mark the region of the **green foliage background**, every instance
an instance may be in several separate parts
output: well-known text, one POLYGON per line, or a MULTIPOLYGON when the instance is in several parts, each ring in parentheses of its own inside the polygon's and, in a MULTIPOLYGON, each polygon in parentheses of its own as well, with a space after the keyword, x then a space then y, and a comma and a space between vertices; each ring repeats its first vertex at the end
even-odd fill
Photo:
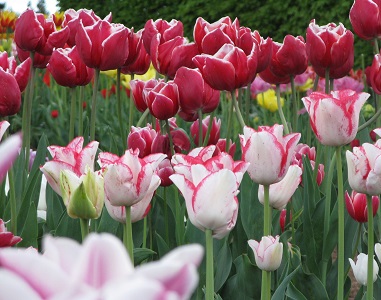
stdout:
MULTIPOLYGON (((282 42, 285 35, 289 34, 305 36, 306 29, 311 19, 315 19, 317 24, 324 25, 333 22, 337 24, 341 22, 347 29, 352 29, 349 19, 349 11, 353 1, 343 0, 320 0, 316 1, 310 0, 258 0, 254 1, 246 0, 237 1, 203 0, 170 1, 165 0, 57 0, 62 11, 71 8, 77 9, 84 8, 93 9, 99 16, 104 17, 111 11, 113 15, 113 22, 123 23, 126 27, 133 27, 137 30, 143 28, 146 20, 162 18, 169 21, 174 18, 183 22, 186 36, 191 40, 193 39, 193 29, 196 19, 200 16, 209 22, 213 22, 225 16, 229 16, 233 19, 237 17, 242 25, 258 31, 264 37, 271 36, 274 41, 282 42)), ((372 47, 370 43, 356 38, 355 43, 356 66, 361 67, 360 54, 364 54, 365 60, 365 65, 370 65, 372 58, 372 47)))

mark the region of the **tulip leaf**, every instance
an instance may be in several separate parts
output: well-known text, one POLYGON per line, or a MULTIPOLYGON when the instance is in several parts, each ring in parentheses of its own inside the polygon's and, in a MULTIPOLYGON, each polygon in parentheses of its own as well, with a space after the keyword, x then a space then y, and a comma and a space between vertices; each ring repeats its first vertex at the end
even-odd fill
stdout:
POLYGON ((35 248, 38 248, 37 240, 38 236, 37 214, 36 205, 32 202, 29 207, 26 217, 23 221, 24 222, 24 226, 22 228, 21 233, 20 235, 23 240, 18 244, 18 246, 23 247, 29 247, 31 246, 35 248))
POLYGON ((79 242, 83 241, 82 240, 80 227, 80 223, 79 219, 74 219, 68 216, 69 215, 65 212, 64 212, 57 227, 55 232, 55 236, 59 236, 68 237, 76 240, 79 242))
POLYGON ((62 201, 62 200, 53 190, 50 185, 47 185, 46 190, 46 199, 47 211, 46 220, 47 232, 54 232, 58 226, 63 214, 66 214, 66 208, 62 201))
POLYGON ((170 251, 170 249, 166 242, 164 240, 157 231, 156 233, 155 231, 156 240, 158 249, 158 253, 160 258, 162 257, 170 251))
POLYGON ((307 300, 307 299, 291 282, 288 286, 286 293, 287 297, 288 297, 295 300, 307 300))
POLYGON ((284 298, 285 292, 290 282, 298 270, 299 270, 300 266, 298 266, 295 270, 291 272, 288 276, 283 279, 275 291, 272 297, 272 300, 283 300, 284 298))
POLYGON ((143 262, 143 261, 156 254, 156 252, 150 249, 144 248, 134 248, 133 252, 134 254, 134 261, 135 265, 138 265, 143 262))
POLYGON ((105 207, 103 207, 102 213, 99 219, 99 221, 98 225, 96 229, 97 232, 106 232, 111 233, 115 235, 117 234, 118 229, 121 224, 112 218, 105 207))
POLYGON ((232 258, 230 249, 228 246, 226 240, 223 245, 220 249, 215 259, 215 279, 214 283, 215 291, 218 292, 221 288, 229 276, 232 264, 232 258))

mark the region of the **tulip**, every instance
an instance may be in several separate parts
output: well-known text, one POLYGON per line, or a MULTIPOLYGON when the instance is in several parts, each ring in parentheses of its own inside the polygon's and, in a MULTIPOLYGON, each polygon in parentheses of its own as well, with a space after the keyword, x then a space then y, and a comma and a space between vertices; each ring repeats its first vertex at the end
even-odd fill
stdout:
MULTIPOLYGON (((42 69, 46 68, 51 56, 49 55, 43 55, 38 53, 34 53, 33 60, 33 64, 32 64, 34 68, 38 68, 42 69)), ((20 48, 17 46, 16 45, 17 55, 18 57, 21 62, 23 62, 29 59, 30 59, 31 53, 30 55, 30 51, 25 51, 20 48)))
MULTIPOLYGON (((368 255, 364 254, 365 253, 361 253, 357 256, 357 260, 356 264, 350 257, 349 259, 352 269, 354 275, 357 281, 358 282, 362 285, 367 286, 367 281, 368 259, 368 255)), ((373 282, 377 281, 377 276, 379 269, 377 262, 373 259, 373 282)))
POLYGON ((374 248, 375 252, 376 255, 379 261, 381 261, 381 243, 376 243, 374 248))
MULTIPOLYGON (((365 194, 359 193, 355 191, 352 191, 351 196, 346 190, 345 197, 345 198, 347 210, 350 216, 356 221, 361 223, 366 222, 367 222, 368 218, 367 211, 367 197, 365 194)), ((379 197, 377 196, 373 196, 372 199, 372 206, 373 216, 375 216, 377 212, 379 204, 379 197)))
POLYGON ((179 103, 180 107, 179 116, 186 121, 195 121, 198 117, 199 110, 203 113, 210 113, 214 111, 219 104, 220 92, 211 88, 204 80, 199 70, 197 69, 190 69, 182 66, 177 72, 173 82, 178 86, 179 96, 179 103))
POLYGON ((177 85, 172 81, 166 82, 160 81, 151 89, 143 89, 145 101, 149 109, 151 114, 155 117, 160 120, 166 120, 176 115, 179 109, 179 94, 177 85))
POLYGON ((100 152, 98 161, 103 171, 105 187, 105 195, 113 206, 131 206, 144 199, 147 194, 152 195, 160 184, 160 178, 156 173, 156 169, 159 164, 167 155, 161 154, 152 154, 143 158, 139 158, 139 150, 128 149, 121 158, 114 154, 105 152, 100 152))
MULTIPOLYGON (((282 233, 284 232, 286 223, 287 213, 287 209, 282 209, 280 213, 279 222, 280 228, 282 233)), ((291 215, 290 213, 290 220, 292 216, 291 215)))
POLYGON ((165 158, 158 166, 157 174, 160 178, 160 186, 165 187, 172 185, 173 183, 170 178, 171 175, 174 174, 174 171, 169 158, 165 158))
POLYGON ((141 128, 132 126, 129 134, 127 140, 127 144, 129 149, 139 149, 139 157, 142 158, 152 153, 152 152, 151 148, 153 140, 157 137, 157 132, 153 129, 152 128, 150 124, 147 124, 147 127, 141 128))
POLYGON ((18 133, 13 135, 9 137, 3 142, 0 145, 0 157, 2 158, 0 161, 0 182, 2 182, 6 175, 8 171, 11 167, 13 163, 18 156, 21 148, 22 142, 22 138, 21 134, 18 133))
POLYGON ((22 241, 21 237, 17 236, 16 236, 11 232, 7 231, 7 228, 6 228, 3 220, 1 218, 0 220, 0 248, 5 247, 9 247, 13 246, 18 243, 22 241))
POLYGON ((215 145, 216 145, 216 149, 213 156, 217 155, 222 152, 227 152, 230 156, 234 157, 234 156, 236 149, 236 144, 229 140, 229 146, 227 150, 226 145, 226 139, 219 139, 215 145))
POLYGON ((359 147, 354 147, 352 151, 347 150, 346 154, 348 169, 348 180, 352 189, 359 193, 362 193, 370 195, 377 195, 381 193, 381 171, 378 166, 381 164, 381 139, 375 145, 366 143, 359 147))
MULTIPOLYGON (((256 95, 256 98, 258 105, 270 111, 270 112, 274 112, 278 110, 278 103, 276 93, 274 89, 271 88, 263 92, 256 95)), ((280 99, 280 104, 282 108, 285 100, 282 96, 280 99)), ((265 70, 265 71, 259 74, 261 77, 264 73, 269 72, 271 72, 269 70, 265 70)))
POLYGON ((356 137, 359 121, 359 116, 362 106, 370 95, 366 93, 359 93, 349 90, 345 90, 341 91, 332 91, 329 95, 317 92, 310 93, 310 96, 302 98, 305 107, 310 116, 310 125, 317 138, 323 145, 334 146, 349 144, 356 137))
MULTIPOLYGON (((208 145, 216 145, 220 137, 221 120, 214 117, 211 126, 212 126, 207 144, 208 145)), ((199 123, 200 122, 197 121, 193 122, 190 128, 190 132, 194 142, 196 146, 201 146, 203 145, 199 145, 199 123)), ((206 139, 206 135, 209 125, 210 121, 210 117, 208 114, 202 121, 202 140, 206 139)))
POLYGON ((189 299, 197 286, 198 280, 197 268, 201 262, 203 254, 203 249, 200 245, 192 244, 177 248, 166 255, 158 261, 148 263, 135 269, 128 257, 124 247, 118 238, 107 233, 99 234, 92 233, 87 237, 82 245, 71 239, 63 238, 44 237, 43 243, 44 253, 42 254, 30 249, 15 249, 11 248, 0 250, 0 286, 2 299, 94 299, 102 296, 102 299, 134 299, 138 298, 152 300, 168 295, 177 299, 189 299))
POLYGON ((184 197, 190 222, 202 231, 211 230, 214 238, 221 239, 229 233, 234 227, 237 219, 238 209, 238 187, 249 164, 239 161, 235 162, 228 153, 222 153, 217 156, 211 157, 215 150, 215 146, 210 146, 203 149, 199 149, 194 152, 187 156, 180 154, 173 155, 172 162, 175 172, 170 178, 179 189, 184 197))
POLYGON ((141 112, 144 112, 148 107, 145 98, 145 93, 143 92, 145 89, 149 90, 155 87, 160 81, 159 81, 155 79, 151 79, 147 81, 137 80, 131 80, 130 82, 130 86, 133 97, 132 96, 135 105, 137 109, 141 112))
POLYGON ((254 182, 264 185, 268 185, 281 181, 286 174, 297 144, 300 138, 300 133, 295 133, 289 134, 283 137, 283 126, 276 124, 271 127, 263 126, 259 126, 257 130, 244 126, 244 135, 240 135, 240 140, 242 151, 242 159, 250 164, 248 169, 248 173, 254 182))
POLYGON ((53 48, 62 48, 65 44, 69 36, 70 32, 69 28, 65 28, 59 31, 56 31, 55 25, 52 19, 45 19, 44 15, 40 13, 35 13, 32 9, 28 9, 20 15, 16 22, 14 37, 15 42, 18 47, 25 51, 29 51, 38 53, 42 55, 51 55, 53 48))
POLYGON ((29 76, 31 64, 31 60, 32 59, 28 58, 22 62, 22 63, 17 66, 16 60, 14 56, 8 57, 7 51, 6 53, 5 51, 0 53, 0 67, 6 72, 13 75, 15 78, 19 87, 21 93, 22 92, 24 91, 28 83, 29 76))
POLYGON ((87 166, 85 173, 79 177, 73 172, 69 170, 62 170, 60 174, 60 182, 61 194, 69 216, 73 218, 79 218, 87 220, 90 219, 97 219, 100 215, 102 211, 104 203, 104 184, 102 176, 97 172, 91 171, 89 166, 87 166))
POLYGON ((223 90, 230 91, 241 87, 246 86, 254 80, 256 73, 257 63, 258 61, 256 47, 254 42, 250 51, 244 52, 242 49, 231 44, 225 44, 213 55, 204 54, 195 56, 193 60, 195 64, 199 69, 207 83, 213 88, 217 90, 223 90))
POLYGON ((283 250, 283 244, 279 240, 279 236, 274 237, 270 236, 263 236, 260 242, 253 240, 249 240, 248 243, 252 249, 254 253, 257 266, 262 270, 267 271, 273 271, 279 268, 282 260, 283 250))
POLYGON ((131 33, 129 29, 120 24, 115 24, 111 23, 106 20, 99 20, 91 26, 84 26, 81 20, 77 29, 76 42, 79 55, 83 61, 88 67, 98 69, 102 71, 120 68, 124 63, 128 57, 128 45, 129 37, 131 33))
POLYGON ((1 89, 0 102, 0 117, 4 117, 13 115, 19 112, 21 105, 21 94, 19 86, 14 76, 0 68, 0 85, 1 89))
POLYGON ((315 23, 315 20, 312 20, 307 28, 306 39, 306 47, 308 58, 316 73, 321 77, 325 77, 325 72, 328 68, 330 78, 339 78, 345 76, 350 71, 353 66, 354 60, 354 40, 353 33, 345 28, 341 23, 337 26, 336 24, 330 23, 324 26, 320 26, 315 23))
POLYGON ((375 1, 369 0, 355 0, 350 10, 349 17, 351 23, 354 31, 359 37, 363 39, 368 40, 381 37, 381 3, 376 0, 375 1))
POLYGON ((375 93, 380 94, 381 94, 381 85, 380 81, 381 77, 381 54, 376 54, 373 59, 372 64, 367 70, 366 75, 367 79, 375 93))
POLYGON ((51 73, 53 77, 59 85, 70 87, 81 86, 87 85, 92 79, 94 75, 94 70, 86 66, 82 61, 79 56, 76 46, 72 48, 68 48, 64 49, 60 48, 54 50, 47 66, 47 68, 51 73))
POLYGON ((259 33, 256 29, 252 34, 252 38, 253 37, 258 49, 258 59, 257 72, 259 73, 265 70, 270 62, 271 57, 272 53, 272 48, 273 46, 272 39, 268 37, 268 38, 264 39, 259 33))
POLYGON ((48 182, 52 188, 57 194, 61 195, 60 184, 60 174, 61 170, 69 170, 75 173, 79 177, 85 173, 87 165, 92 172, 94 169, 94 161, 99 142, 95 141, 91 142, 84 148, 82 148, 84 139, 83 137, 75 137, 66 147, 54 146, 49 146, 48 149, 53 159, 45 163, 40 169, 44 174, 48 182))
MULTIPOLYGON (((295 165, 291 165, 288 170, 284 178, 280 181, 276 183, 270 185, 269 192, 269 205, 274 208, 280 210, 284 209, 288 203, 298 187, 301 181, 302 170, 299 166, 295 165)), ((264 189, 263 185, 259 185, 258 194, 258 198, 260 203, 264 204, 264 189)))

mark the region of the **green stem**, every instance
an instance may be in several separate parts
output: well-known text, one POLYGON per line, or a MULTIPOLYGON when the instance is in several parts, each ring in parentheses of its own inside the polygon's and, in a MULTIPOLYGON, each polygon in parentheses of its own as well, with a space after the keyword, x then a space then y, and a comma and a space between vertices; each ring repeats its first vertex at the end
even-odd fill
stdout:
MULTIPOLYGON (((270 186, 268 185, 264 185, 264 231, 263 236, 267 236, 271 235, 271 215, 272 213, 271 208, 269 204, 269 192, 270 186)), ((263 270, 262 271, 262 288, 261 299, 264 300, 270 300, 271 296, 271 273, 267 271, 263 270)))
POLYGON ((325 73, 325 93, 328 94, 330 93, 330 88, 329 73, 329 68, 326 68, 325 73))
POLYGON ((378 38, 374 38, 373 43, 374 41, 374 46, 373 44, 374 50, 374 54, 380 54, 378 43, 378 38))
MULTIPOLYGON (((125 131, 124 127, 124 123, 122 119, 122 110, 123 112, 122 104, 121 93, 120 89, 121 85, 121 70, 119 67, 117 70, 116 93, 117 101, 117 113, 119 124, 120 135, 122 140, 123 151, 123 153, 127 146, 126 143, 127 143, 125 131)), ((131 107, 131 102, 130 105, 131 107)))
POLYGON ((11 232, 15 235, 17 235, 17 204, 16 199, 15 190, 14 173, 12 168, 10 168, 8 172, 9 188, 10 199, 11 217, 11 232))
POLYGON ((345 204, 344 200, 343 181, 342 165, 341 154, 341 146, 336 148, 337 177, 338 191, 338 258, 337 256, 338 264, 338 278, 337 295, 338 295, 337 299, 344 299, 344 284, 345 280, 344 275, 344 246, 345 248, 344 239, 344 208, 345 204))
POLYGON ((299 110, 297 98, 296 93, 296 89, 295 85, 294 76, 291 76, 291 86, 293 102, 293 118, 292 131, 295 132, 298 130, 298 110, 299 110))
POLYGON ((82 136, 83 134, 83 110, 84 92, 84 86, 80 86, 80 90, 78 102, 78 136, 82 136))
POLYGON ((213 300, 214 298, 214 274, 213 253, 213 245, 212 230, 208 229, 205 230, 206 246, 206 295, 205 299, 208 300, 213 300))
POLYGON ((89 233, 89 230, 88 219, 86 219, 80 218, 80 224, 81 230, 82 240, 83 242, 89 233))
POLYGON ((164 213, 165 231, 165 240, 168 246, 169 246, 169 222, 168 211, 167 194, 167 188, 164 188, 163 190, 164 196, 163 194, 164 202, 164 213))
POLYGON ((232 118, 234 103, 233 99, 232 98, 230 105, 231 103, 230 108, 228 114, 227 132, 226 137, 226 147, 225 151, 228 152, 230 146, 228 142, 230 139, 232 134, 231 133, 232 122, 232 118))
MULTIPOLYGON (((134 93, 130 92, 129 103, 129 114, 128 127, 128 131, 130 131, 132 124, 133 118, 133 114, 135 106, 133 100, 133 94, 134 93)), ((131 74, 131 80, 135 79, 134 78, 134 74, 131 74)))
POLYGON ((373 267, 374 245, 374 227, 373 212, 372 197, 371 195, 367 195, 367 203, 368 225, 368 258, 367 279, 367 300, 373 300, 373 267))
POLYGON ((183 244, 183 239, 185 228, 184 220, 184 216, 181 212, 180 202, 179 196, 179 192, 177 188, 175 188, 175 204, 176 224, 176 229, 175 227, 176 235, 176 241, 178 246, 183 244))
POLYGON ((208 126, 204 141, 203 140, 203 145, 202 145, 203 147, 207 146, 207 144, 209 140, 210 135, 213 124, 213 122, 215 111, 214 111, 210 114, 208 126))
POLYGON ((69 131, 69 141, 72 141, 74 138, 74 133, 76 114, 76 91, 75 87, 71 87, 73 88, 70 88, 71 100, 70 120, 69 131))
MULTIPOLYGON (((326 241, 328 241, 328 234, 330 226, 331 206, 331 192, 333 175, 335 167, 336 158, 336 154, 334 154, 331 160, 327 176, 326 186, 325 205, 324 220, 323 249, 323 253, 326 246, 326 241)), ((322 265, 322 282, 325 287, 326 285, 326 278, 327 274, 328 260, 327 258, 323 258, 322 265)), ((315 164, 315 168, 317 167, 315 164)))
MULTIPOLYGON (((359 132, 366 128, 372 123, 377 120, 381 113, 381 106, 380 106, 376 113, 367 121, 360 126, 359 125, 357 133, 358 132, 359 132)), ((379 95, 375 94, 375 103, 377 103, 379 98, 379 95)))
POLYGON ((200 108, 198 111, 198 118, 199 132, 198 145, 200 148, 203 144, 203 125, 202 120, 203 122, 202 117, 202 111, 200 108))
POLYGON ((239 108, 238 101, 236 100, 235 91, 234 89, 231 93, 232 97, 233 104, 237 118, 242 128, 246 127, 245 126, 245 123, 243 119, 242 115, 239 108))
POLYGON ((289 134, 290 132, 287 122, 284 115, 281 103, 280 96, 280 84, 277 84, 276 87, 276 93, 277 101, 278 111, 284 128, 285 134, 289 134))
POLYGON ((144 216, 143 227, 143 239, 142 248, 146 248, 147 242, 146 244, 147 240, 147 217, 148 219, 147 215, 145 218, 144 216))
POLYGON ((251 83, 249 83, 246 88, 245 99, 245 123, 248 124, 249 124, 250 120, 250 107, 251 93, 250 89, 251 87, 251 83))
POLYGON ((148 108, 147 108, 142 115, 138 121, 138 124, 137 122, 136 127, 140 127, 149 114, 150 112, 148 108))
POLYGON ((170 146, 170 150, 172 155, 174 155, 175 151, 174 150, 174 146, 172 136, 170 130, 170 125, 168 119, 164 121, 165 123, 166 132, 167 132, 169 140, 170 146))
POLYGON ((134 260, 133 249, 134 248, 132 235, 132 231, 131 212, 131 207, 129 206, 125 206, 126 220, 126 222, 124 226, 124 230, 123 241, 128 253, 131 260, 132 264, 134 264, 134 260))
POLYGON ((317 91, 319 83, 320 78, 316 73, 315 81, 314 79, 313 91, 317 91))
POLYGON ((100 71, 99 69, 95 69, 94 82, 93 88, 92 103, 91 109, 90 126, 90 141, 94 141, 95 139, 95 135, 96 115, 96 106, 97 98, 98 86, 100 71))

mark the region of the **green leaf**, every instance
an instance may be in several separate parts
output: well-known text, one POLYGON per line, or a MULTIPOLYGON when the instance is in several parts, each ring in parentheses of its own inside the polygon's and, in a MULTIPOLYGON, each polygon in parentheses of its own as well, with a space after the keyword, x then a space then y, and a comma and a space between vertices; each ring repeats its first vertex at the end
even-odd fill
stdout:
POLYGON ((287 287, 292 279, 299 269, 301 267, 298 267, 286 277, 284 279, 278 286, 274 293, 272 297, 272 300, 283 300, 284 298, 285 292, 287 287))
POLYGON ((26 219, 22 220, 24 221, 24 225, 21 232, 20 236, 21 236, 23 240, 18 244, 18 246, 23 247, 30 247, 38 248, 37 238, 38 238, 37 212, 36 207, 33 202, 32 202, 29 207, 26 219))
POLYGON ((217 256, 215 260, 215 275, 214 288, 216 292, 218 292, 228 278, 231 269, 232 263, 232 258, 230 249, 228 246, 226 240, 223 245, 219 251, 217 256))
POLYGON ((134 261, 135 265, 138 265, 143 262, 143 261, 156 254, 153 250, 145 248, 134 248, 133 252, 134 254, 134 261))

